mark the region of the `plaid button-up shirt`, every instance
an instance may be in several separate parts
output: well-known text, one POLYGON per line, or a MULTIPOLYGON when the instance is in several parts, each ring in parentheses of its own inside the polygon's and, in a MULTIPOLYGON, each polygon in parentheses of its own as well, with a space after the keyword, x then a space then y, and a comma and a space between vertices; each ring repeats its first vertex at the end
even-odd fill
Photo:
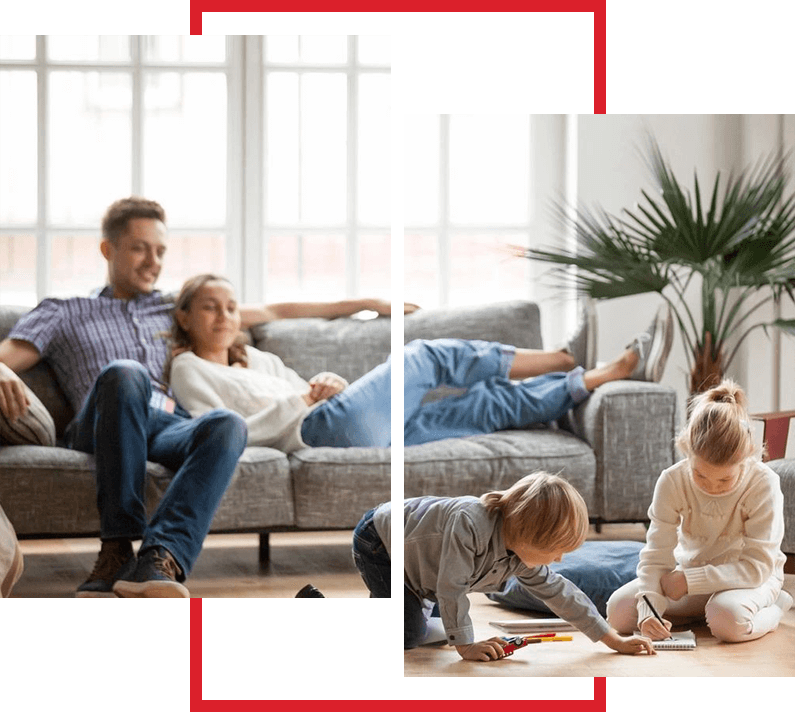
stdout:
POLYGON ((114 359, 129 359, 141 363, 147 370, 152 381, 154 394, 152 404, 162 408, 168 389, 162 384, 163 368, 168 352, 167 334, 172 325, 173 298, 158 291, 128 300, 113 298, 111 286, 93 292, 90 297, 57 298, 46 299, 18 321, 9 334, 9 338, 24 340, 34 345, 42 356, 53 368, 59 383, 74 410, 78 413, 101 370, 114 359))

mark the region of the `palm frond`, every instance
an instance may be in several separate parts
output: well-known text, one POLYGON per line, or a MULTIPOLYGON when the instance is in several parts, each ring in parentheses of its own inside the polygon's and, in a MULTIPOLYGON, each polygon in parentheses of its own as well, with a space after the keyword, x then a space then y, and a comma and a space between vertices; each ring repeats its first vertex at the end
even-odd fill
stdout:
MULTIPOLYGON (((597 299, 609 299, 657 291, 675 308, 676 319, 693 368, 698 367, 697 355, 709 344, 713 363, 723 357, 725 341, 741 327, 740 343, 756 328, 777 327, 795 335, 795 319, 753 323, 761 304, 787 297, 795 303, 795 195, 785 196, 788 156, 768 155, 746 169, 723 176, 719 171, 709 183, 704 183, 694 171, 691 192, 677 178, 657 142, 649 135, 645 159, 657 190, 640 190, 641 202, 615 216, 599 208, 555 204, 556 220, 576 237, 576 246, 568 250, 555 247, 527 249, 526 257, 550 264, 549 274, 560 287, 572 288, 597 299), (700 322, 691 310, 685 295, 694 275, 701 275, 700 322), (763 299, 751 302, 751 297, 759 292, 763 299)), ((732 360, 739 344, 735 346, 724 365, 732 360)))

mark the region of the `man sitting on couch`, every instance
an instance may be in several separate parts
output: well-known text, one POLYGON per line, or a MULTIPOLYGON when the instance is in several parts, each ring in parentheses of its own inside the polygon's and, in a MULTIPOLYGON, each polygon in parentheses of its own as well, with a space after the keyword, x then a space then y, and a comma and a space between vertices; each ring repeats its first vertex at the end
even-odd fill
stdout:
MULTIPOLYGON (((154 201, 133 197, 112 203, 103 219, 100 249, 108 264, 108 285, 87 297, 46 299, 20 320, 0 346, 0 415, 12 424, 28 416, 33 396, 17 375, 45 358, 52 367, 76 414, 65 435, 68 447, 94 454, 102 547, 91 575, 78 587, 77 596, 186 597, 190 594, 183 583, 199 554, 214 515, 247 441, 244 419, 228 410, 216 410, 193 419, 171 399, 161 380, 169 343, 161 336, 171 329, 173 300, 153 288, 160 273, 167 245, 164 209, 154 201), (176 473, 151 519, 147 522, 143 495, 147 460, 160 463, 176 473), (130 542, 135 539, 143 539, 136 559, 130 542)), ((288 303, 241 308, 242 328, 283 318, 346 316, 368 308, 389 315, 390 304, 379 300, 349 300, 332 303, 288 303)))

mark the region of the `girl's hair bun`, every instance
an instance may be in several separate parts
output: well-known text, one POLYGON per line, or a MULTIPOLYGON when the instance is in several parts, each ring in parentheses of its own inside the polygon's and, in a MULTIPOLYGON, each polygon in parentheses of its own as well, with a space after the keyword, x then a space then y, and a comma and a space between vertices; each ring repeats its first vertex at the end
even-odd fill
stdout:
POLYGON ((739 406, 744 410, 747 406, 747 400, 744 392, 736 382, 726 379, 720 384, 712 388, 704 394, 706 396, 705 400, 709 402, 735 404, 739 406))
POLYGON ((724 379, 720 384, 694 397, 691 402, 688 422, 677 439, 677 447, 688 456, 695 455, 715 465, 719 465, 736 462, 745 457, 761 455, 761 451, 754 443, 747 412, 747 397, 739 385, 730 379, 724 379))

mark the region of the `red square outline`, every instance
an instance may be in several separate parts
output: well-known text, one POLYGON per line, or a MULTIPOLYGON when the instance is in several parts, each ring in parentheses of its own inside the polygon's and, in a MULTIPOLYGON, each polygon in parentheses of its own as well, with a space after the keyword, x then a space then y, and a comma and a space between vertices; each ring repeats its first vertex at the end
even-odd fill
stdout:
MULTIPOLYGON (((521 3, 514 0, 504 0, 495 7, 489 7, 488 11, 515 12, 568 12, 593 13, 594 19, 594 114, 606 114, 606 0, 527 0, 521 3)), ((339 0, 313 0, 301 5, 294 0, 190 0, 190 34, 202 34, 202 12, 284 12, 299 9, 309 12, 322 12, 339 11, 352 12, 373 11, 373 4, 364 0, 348 0, 342 4, 339 0)), ((402 12, 483 11, 483 4, 474 0, 440 1, 430 3, 405 0, 377 8, 379 12, 397 11, 402 12)))
MULTIPOLYGON (((231 707, 237 712, 252 712, 266 710, 270 712, 294 712, 300 708, 302 700, 203 700, 202 695, 202 599, 194 598, 190 600, 190 712, 229 712, 231 707)), ((522 703, 536 703, 546 705, 554 705, 556 712, 606 712, 606 678, 594 678, 594 700, 523 700, 522 703)), ((431 702, 434 712, 482 712, 484 701, 439 700, 431 702)), ((372 712, 374 700, 346 700, 344 701, 317 701, 312 704, 324 707, 330 705, 344 705, 346 712, 372 712)), ((386 700, 374 702, 382 712, 397 712, 404 709, 411 700, 386 700)))

